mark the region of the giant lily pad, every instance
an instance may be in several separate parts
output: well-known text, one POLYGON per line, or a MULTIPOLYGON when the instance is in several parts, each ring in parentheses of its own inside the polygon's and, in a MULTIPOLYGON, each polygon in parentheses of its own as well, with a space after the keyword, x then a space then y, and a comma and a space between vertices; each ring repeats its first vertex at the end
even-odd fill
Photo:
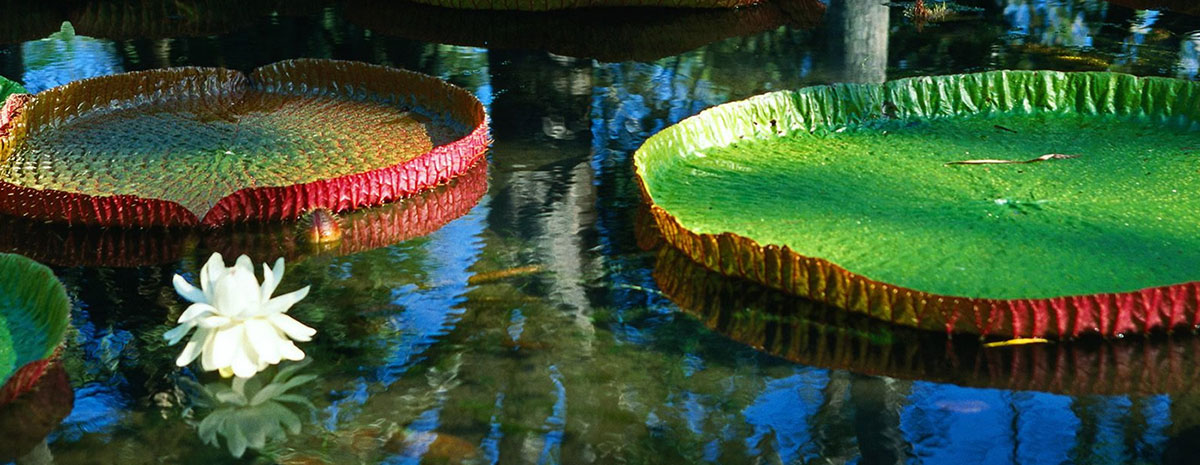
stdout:
POLYGON ((377 33, 431 42, 496 49, 520 49, 543 50, 561 55, 615 62, 632 60, 650 61, 690 51, 706 44, 731 37, 748 36, 788 25, 809 28, 818 26, 826 7, 817 0, 774 0, 735 10, 689 9, 685 10, 614 8, 545 12, 509 11, 468 11, 404 2, 381 0, 358 0, 346 4, 346 18, 377 33))
POLYGON ((261 67, 248 77, 234 71, 208 68, 182 68, 137 72, 82 80, 36 94, 11 121, 9 134, 0 137, 0 212, 48 220, 101 225, 164 226, 215 225, 238 221, 292 219, 318 207, 339 211, 386 203, 446 182, 474 165, 486 149, 488 137, 482 104, 466 91, 417 73, 360 63, 322 60, 292 60, 261 67))
POLYGON ((0 254, 0 387, 0 405, 7 403, 34 385, 45 369, 47 361, 53 355, 63 339, 69 312, 69 301, 64 288, 50 269, 22 256, 10 254, 0 254))
POLYGON ((710 269, 754 280, 775 288, 904 325, 988 335, 1072 337, 1084 333, 1119 334, 1200 324, 1200 238, 1195 233, 1200 207, 1200 83, 1108 73, 992 72, 979 74, 906 79, 878 85, 840 85, 769 94, 711 109, 651 137, 635 156, 637 175, 667 241, 710 269), (997 160, 1042 162, 990 164, 997 160))
POLYGON ((740 279, 732 279, 705 269, 671 247, 660 249, 653 274, 659 289, 689 315, 716 332, 769 354, 805 365, 894 378, 948 383, 970 387, 1039 391, 1071 395, 1135 395, 1196 393, 1200 387, 1200 338, 1190 335, 1167 338, 1130 338, 1126 340, 1101 341, 1093 340, 991 347, 971 338, 949 337, 944 333, 902 327, 774 290, 740 279))

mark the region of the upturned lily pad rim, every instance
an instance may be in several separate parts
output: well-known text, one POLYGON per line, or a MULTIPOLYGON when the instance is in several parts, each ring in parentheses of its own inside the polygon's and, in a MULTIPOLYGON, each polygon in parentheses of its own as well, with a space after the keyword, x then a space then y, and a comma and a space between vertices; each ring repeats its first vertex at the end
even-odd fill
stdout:
POLYGON ((990 112, 1027 112, 1033 109, 1075 110, 1138 116, 1172 123, 1193 125, 1200 121, 1200 106, 1193 105, 1200 96, 1200 85, 1188 81, 1112 73, 1068 73, 1049 71, 996 71, 983 73, 902 79, 881 84, 838 84, 771 93, 721 105, 704 111, 650 137, 634 155, 634 171, 641 193, 666 241, 707 268, 729 276, 741 277, 790 293, 902 325, 925 329, 993 336, 1032 337, 1073 337, 1096 333, 1106 337, 1200 325, 1200 282, 1193 281, 1132 291, 1039 298, 994 299, 941 295, 881 282, 853 272, 823 258, 805 256, 778 244, 764 244, 734 232, 698 233, 654 202, 654 168, 672 157, 702 149, 728 145, 743 139, 760 139, 828 130, 888 114, 893 117, 942 117, 990 112), (1185 86, 1186 94, 1172 101, 1145 99, 1118 104, 1005 88, 1010 94, 994 99, 961 89, 963 82, 1008 81, 1010 77, 1022 77, 1050 84, 1073 77, 1112 78, 1112 88, 1089 89, 1098 97, 1113 98, 1113 93, 1128 93, 1156 87, 1185 86), (839 104, 823 106, 817 96, 831 97, 839 104))
POLYGON ((0 374, 0 404, 6 403, 33 385, 46 368, 46 361, 54 355, 63 340, 69 320, 70 300, 63 285, 49 268, 21 255, 0 253, 0 312, 11 336, 15 355, 14 371, 0 374), (41 345, 29 346, 31 340, 42 341, 41 345))
MULTIPOLYGON (((259 86, 283 93, 306 92, 310 86, 329 85, 334 93, 366 92, 403 99, 412 107, 431 112, 440 119, 468 128, 464 136, 407 161, 391 166, 344 176, 285 186, 244 188, 222 198, 201 218, 175 201, 127 195, 98 196, 50 189, 34 189, 0 180, 0 212, 58 222, 107 226, 216 226, 233 222, 295 219, 314 209, 323 208, 338 212, 387 203, 444 183, 468 169, 481 159, 490 144, 486 114, 481 102, 469 92, 434 77, 410 71, 359 62, 321 59, 294 59, 258 67, 249 78, 259 86), (275 80, 283 71, 291 73, 292 79, 284 81, 275 80), (350 82, 333 80, 350 75, 359 79, 350 82)), ((87 91, 91 86, 103 91, 105 84, 128 75, 146 76, 158 74, 170 79, 173 67, 85 79, 47 90, 36 95, 15 117, 12 132, 0 138, 0 160, 7 157, 27 131, 26 123, 63 115, 31 114, 22 110, 53 107, 65 104, 95 104, 96 96, 87 91), (39 99, 53 102, 37 106, 39 99)), ((221 68, 188 68, 203 73, 239 73, 221 68)), ((120 97, 137 97, 131 88, 120 97)))

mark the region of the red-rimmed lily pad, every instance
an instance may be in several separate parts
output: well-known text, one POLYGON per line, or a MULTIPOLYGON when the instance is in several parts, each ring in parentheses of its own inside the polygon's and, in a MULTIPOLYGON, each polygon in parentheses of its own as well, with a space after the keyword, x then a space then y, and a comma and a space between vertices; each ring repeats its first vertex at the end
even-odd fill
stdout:
POLYGON ((465 173, 446 184, 393 203, 344 213, 333 218, 341 234, 340 239, 325 243, 314 243, 305 236, 312 226, 307 218, 295 221, 242 223, 216 228, 192 229, 94 227, 90 226, 71 226, 0 215, 0 252, 18 253, 54 266, 136 267, 174 262, 192 253, 198 246, 228 256, 248 255, 257 261, 268 261, 283 256, 289 263, 314 255, 346 255, 384 247, 429 234, 467 213, 478 204, 488 189, 487 164, 481 161, 465 173))
POLYGON ((774 290, 738 278, 733 279, 705 269, 671 247, 659 251, 653 274, 659 289, 687 314, 726 337, 770 354, 805 365, 901 379, 929 381, 984 388, 1039 391, 1070 395, 1139 395, 1196 393, 1200 388, 1200 337, 1191 334, 1152 338, 1136 337, 1111 341, 1089 340, 989 347, 974 338, 950 337, 944 333, 903 327, 774 290))
POLYGON ((23 256, 12 254, 0 254, 0 387, 0 405, 10 402, 35 385, 63 340, 69 317, 70 305, 65 289, 50 269, 23 256))
POLYGON ((1110 336, 1200 324, 1200 238, 1195 234, 1200 202, 1200 83, 1108 73, 1007 72, 916 78, 875 85, 836 85, 769 94, 711 109, 651 137, 636 155, 637 175, 665 240, 708 268, 895 323, 922 328, 990 335, 1073 337, 1090 332, 1110 336))
POLYGON ((483 105, 466 91, 418 73, 362 63, 305 59, 286 61, 258 68, 248 77, 236 71, 210 68, 178 68, 130 73, 82 80, 42 92, 18 107, 14 119, 0 127, 0 212, 45 220, 109 226, 213 226, 232 222, 294 219, 320 207, 337 212, 387 203, 449 181, 479 161, 489 143, 483 105))

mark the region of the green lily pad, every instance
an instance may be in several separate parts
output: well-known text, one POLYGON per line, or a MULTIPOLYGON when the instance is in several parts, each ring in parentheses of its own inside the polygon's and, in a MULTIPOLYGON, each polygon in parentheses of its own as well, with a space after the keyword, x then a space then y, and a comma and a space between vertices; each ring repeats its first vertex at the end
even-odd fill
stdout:
POLYGON ((4 385, 21 367, 51 357, 63 339, 68 320, 70 304, 65 289, 50 269, 20 255, 0 254, 0 386, 4 385))
MULTIPOLYGON (((840 85, 769 94, 708 111, 652 137, 636 154, 637 171, 671 242, 711 268, 751 278, 805 296, 914 325, 963 326, 958 317, 990 320, 993 307, 1014 315, 1000 333, 1117 333, 1194 323, 1195 302, 1182 295, 1192 288, 1171 288, 1200 281, 1200 238, 1193 233, 1200 211, 1200 83, 1106 73, 994 72, 980 74, 908 79, 877 85, 840 85), (1112 316, 1107 302, 1078 300, 1062 310, 1044 309, 1021 314, 1012 305, 1050 305, 1049 298, 1112 295, 1112 316), (781 279, 779 255, 795 258, 798 269, 781 279), (1127 294, 1145 290, 1173 294, 1157 301, 1127 294), (686 234, 671 234, 673 220, 686 234)), ((974 321, 975 332, 989 333, 987 321, 974 321)))
POLYGON ((27 91, 19 84, 0 76, 0 100, 6 99, 8 95, 16 93, 23 93, 27 91))

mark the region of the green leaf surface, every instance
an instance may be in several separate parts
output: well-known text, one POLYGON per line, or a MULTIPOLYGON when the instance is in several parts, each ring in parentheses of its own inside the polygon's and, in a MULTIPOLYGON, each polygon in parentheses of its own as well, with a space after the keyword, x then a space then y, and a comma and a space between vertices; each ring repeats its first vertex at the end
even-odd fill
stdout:
POLYGON ((2 106, 2 102, 11 94, 18 93, 25 93, 27 92, 20 84, 0 76, 0 106, 2 106))
POLYGON ((1195 234, 1200 205, 1200 84, 1180 80, 1136 77, 1110 73, 1004 72, 917 78, 872 85, 840 85, 769 94, 712 109, 653 136, 636 154, 636 167, 652 200, 693 233, 732 232, 764 244, 786 245, 801 255, 824 259, 871 279, 939 295, 1007 299, 1122 292, 1200 280, 1200 236, 1195 234), (945 165, 966 160, 1028 160, 1052 154, 1075 155, 1032 163, 945 165))
POLYGON ((50 269, 22 256, 10 254, 0 254, 0 385, 4 384, 14 371, 28 363, 50 357, 61 342, 68 322, 70 306, 66 291, 50 269))

